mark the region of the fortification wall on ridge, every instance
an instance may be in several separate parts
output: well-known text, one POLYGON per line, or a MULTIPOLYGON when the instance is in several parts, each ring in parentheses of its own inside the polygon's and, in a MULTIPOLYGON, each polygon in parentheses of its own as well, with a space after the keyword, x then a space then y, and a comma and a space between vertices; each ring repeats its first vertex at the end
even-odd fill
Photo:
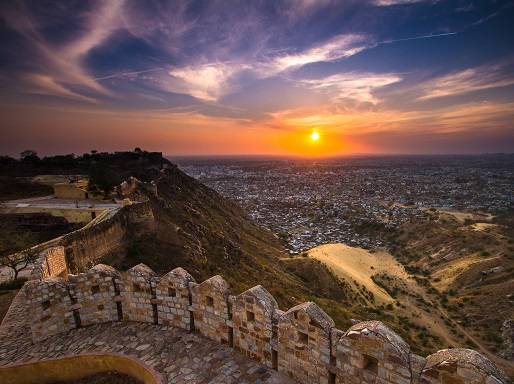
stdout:
POLYGON ((229 286, 221 276, 215 276, 198 284, 183 268, 178 268, 159 278, 150 268, 141 264, 123 273, 104 265, 97 265, 85 273, 69 276, 68 280, 58 277, 28 281, 24 289, 34 342, 86 325, 114 321, 135 321, 173 326, 196 331, 209 338, 229 345, 270 367, 286 374, 302 384, 359 384, 377 382, 388 384, 500 384, 506 382, 503 374, 491 362, 476 351, 458 348, 436 352, 425 359, 410 352, 410 347, 395 333, 379 321, 360 322, 344 332, 335 328, 333 320, 313 302, 303 303, 284 312, 279 309, 274 298, 260 285, 235 296, 231 295, 229 286))
POLYGON ((69 273, 76 273, 87 270, 99 262, 103 257, 112 252, 122 250, 125 245, 128 234, 137 237, 143 232, 151 230, 154 224, 154 218, 150 203, 146 201, 129 204, 114 210, 106 211, 83 227, 79 229, 44 243, 38 244, 30 249, 41 254, 34 266, 30 278, 38 279, 50 276, 65 276, 69 273))
POLYGON ((101 258, 110 253, 120 249, 124 246, 124 242, 126 235, 129 231, 136 235, 140 232, 145 231, 152 227, 154 223, 154 218, 149 202, 140 202, 127 205, 113 211, 106 212, 105 216, 99 217, 81 229, 63 236, 58 244, 65 247, 67 264, 71 272, 83 271, 98 263, 101 258))

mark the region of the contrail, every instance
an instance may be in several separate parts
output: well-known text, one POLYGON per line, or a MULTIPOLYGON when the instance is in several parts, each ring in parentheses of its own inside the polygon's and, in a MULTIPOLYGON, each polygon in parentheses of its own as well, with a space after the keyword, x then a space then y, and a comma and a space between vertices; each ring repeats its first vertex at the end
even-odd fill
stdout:
POLYGON ((96 78, 93 79, 97 81, 102 80, 127 76, 132 75, 140 74, 150 72, 161 70, 165 69, 161 67, 159 68, 155 68, 146 70, 129 72, 118 73, 105 76, 96 78))
POLYGON ((378 44, 385 44, 403 41, 415 40, 420 39, 424 39, 438 37, 453 35, 455 35, 459 33, 460 32, 450 32, 446 33, 434 34, 420 36, 405 38, 391 40, 387 40, 379 42, 378 44))

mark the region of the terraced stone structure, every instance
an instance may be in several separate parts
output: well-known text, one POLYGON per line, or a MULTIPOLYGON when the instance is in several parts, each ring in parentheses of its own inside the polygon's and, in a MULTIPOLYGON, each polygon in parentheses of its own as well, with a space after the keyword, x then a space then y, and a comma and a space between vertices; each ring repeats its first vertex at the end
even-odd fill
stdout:
MULTIPOLYGON (((60 337, 72 329, 107 322, 134 322, 166 326, 162 337, 168 337, 167 328, 193 332, 240 351, 249 357, 299 383, 340 384, 382 383, 389 384, 506 384, 505 376, 488 360, 476 351, 458 348, 436 352, 425 359, 410 352, 410 347, 394 332, 378 321, 369 321, 356 324, 345 332, 335 328, 333 320, 313 302, 303 303, 284 312, 279 309, 275 299, 260 285, 235 296, 231 295, 230 288, 222 276, 215 276, 199 284, 182 268, 175 269, 160 278, 149 268, 141 263, 123 274, 106 265, 97 265, 85 273, 64 278, 52 277, 27 282, 25 289, 25 302, 30 311, 32 338, 34 342, 60 337)), ((158 365, 162 371, 174 368, 158 365)))

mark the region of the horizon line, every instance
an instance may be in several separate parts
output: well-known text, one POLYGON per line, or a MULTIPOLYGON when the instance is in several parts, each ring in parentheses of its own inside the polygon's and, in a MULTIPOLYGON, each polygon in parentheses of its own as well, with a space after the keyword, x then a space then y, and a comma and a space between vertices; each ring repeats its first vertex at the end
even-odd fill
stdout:
POLYGON ((487 152, 465 153, 450 153, 452 152, 444 153, 356 153, 335 155, 319 156, 286 155, 284 154, 182 154, 178 155, 174 154, 163 154, 164 157, 171 158, 230 158, 245 157, 247 158, 252 157, 259 158, 257 157, 278 158, 311 159, 324 159, 350 157, 381 157, 383 156, 388 157, 395 156, 399 157, 404 156, 471 156, 502 155, 514 155, 514 152, 503 152, 487 152))

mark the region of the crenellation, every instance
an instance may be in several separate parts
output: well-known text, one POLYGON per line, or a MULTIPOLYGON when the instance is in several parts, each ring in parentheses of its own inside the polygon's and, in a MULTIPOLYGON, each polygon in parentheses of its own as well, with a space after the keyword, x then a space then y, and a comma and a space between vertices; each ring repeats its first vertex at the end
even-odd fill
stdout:
POLYGON ((191 275, 182 268, 176 268, 160 278, 145 264, 139 264, 123 274, 109 266, 100 264, 81 274, 68 276, 68 280, 58 277, 28 281, 23 289, 31 320, 32 338, 34 342, 83 326, 120 320, 153 323, 197 332, 215 341, 231 346, 268 367, 283 373, 302 384, 363 384, 373 382, 388 384, 506 384, 504 376, 490 361, 476 351, 460 348, 439 351, 425 358, 411 353, 409 345, 398 335, 379 321, 368 321, 355 324, 345 332, 336 329, 333 320, 315 303, 307 302, 284 311, 280 310, 274 297, 259 284, 236 296, 230 295, 230 287, 221 276, 215 276, 197 284, 191 275))
POLYGON ((253 359, 257 360, 270 367, 273 367, 272 356, 272 345, 274 312, 278 308, 278 304, 271 294, 262 287, 258 285, 234 297, 232 309, 232 321, 234 329, 234 347, 253 359))
POLYGON ((329 377, 329 372, 327 367, 330 363, 330 338, 331 330, 335 325, 332 319, 320 308, 314 303, 308 302, 296 306, 290 309, 280 318, 278 326, 278 370, 286 373, 300 382, 311 383, 328 383, 329 377))
POLYGON ((189 287, 189 283, 195 283, 194 278, 186 271, 182 268, 176 268, 160 278, 156 283, 155 291, 157 301, 158 323, 164 325, 182 328, 189 331, 192 330, 192 313, 189 309, 191 302, 191 295, 189 287))
POLYGON ((352 326, 338 342, 336 359, 339 376, 343 377, 348 375, 352 376, 348 383, 360 383, 366 380, 377 381, 385 383, 396 383, 411 382, 410 347, 396 334, 379 321, 367 321, 352 326))
POLYGON ((473 350, 461 348, 455 348, 441 350, 427 357, 425 366, 421 373, 420 380, 420 384, 450 383, 483 384, 498 384, 504 382, 505 378, 504 375, 494 364, 479 353, 473 350))
POLYGON ((121 285, 121 291, 123 310, 123 320, 153 323, 155 322, 154 310, 153 306, 155 297, 155 280, 156 276, 154 271, 144 264, 141 263, 128 270, 125 274, 124 284, 121 285))
POLYGON ((115 321, 119 320, 115 298, 117 295, 114 284, 114 279, 119 279, 120 275, 118 271, 111 267, 106 265, 98 264, 85 273, 69 276, 70 295, 75 304, 78 304, 78 313, 80 317, 81 326, 85 326, 99 323, 115 321))
POLYGON ((192 290, 192 307, 194 314, 194 321, 195 329, 205 336, 213 340, 226 344, 230 344, 232 339, 232 329, 229 325, 230 315, 228 299, 230 294, 230 288, 227 282, 221 276, 216 275, 199 284, 191 284, 192 290))
POLYGON ((34 341, 42 340, 50 336, 76 328, 76 326, 71 309, 72 304, 68 292, 67 283, 63 278, 57 277, 50 277, 40 281, 36 280, 32 280, 26 283, 25 293, 27 298, 27 304, 29 315, 32 320, 31 325, 32 337, 34 341))

